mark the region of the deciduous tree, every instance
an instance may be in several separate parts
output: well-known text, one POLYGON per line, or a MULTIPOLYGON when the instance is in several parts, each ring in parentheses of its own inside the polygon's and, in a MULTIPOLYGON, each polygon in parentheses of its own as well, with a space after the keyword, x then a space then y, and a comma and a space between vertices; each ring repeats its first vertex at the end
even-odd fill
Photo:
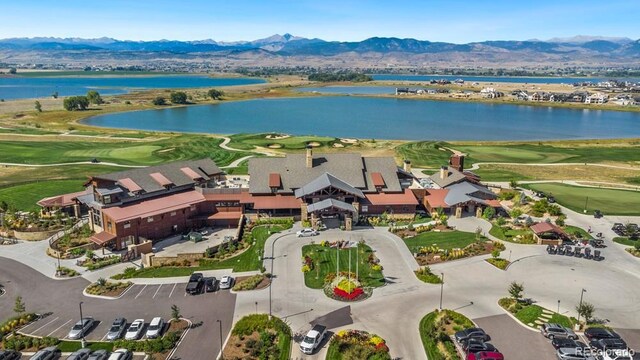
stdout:
POLYGON ((159 96, 155 98, 152 103, 153 103, 153 105, 159 106, 166 105, 166 101, 164 97, 159 96))
POLYGON ((36 100, 34 104, 34 106, 37 112, 42 112, 42 107, 40 102, 36 100))
POLYGON ((207 94, 210 97, 214 100, 222 100, 222 96, 224 95, 224 92, 216 89, 210 89, 207 94))
POLYGON ((73 97, 68 97, 64 99, 63 104, 64 108, 68 111, 82 110, 86 110, 89 105, 89 101, 87 97, 85 96, 71 96, 73 97))
POLYGON ((102 104, 104 102, 100 95, 97 91, 93 90, 89 90, 91 91, 88 91, 86 96, 89 101, 89 103, 93 104, 98 105, 102 104))
POLYGON ((175 92, 172 92, 170 95, 171 102, 175 104, 186 104, 187 102, 187 94, 183 92, 179 91, 175 92))
POLYGON ((21 296, 17 296, 15 300, 14 308, 13 311, 18 314, 20 315, 24 313, 26 310, 25 304, 21 296))
POLYGON ((508 291, 511 296, 514 300, 519 301, 522 299, 522 294, 524 290, 524 287, 522 283, 518 283, 514 281, 515 282, 511 282, 510 287, 509 285, 508 291))
POLYGON ((595 311, 595 310, 594 306, 590 303, 586 302, 582 302, 582 304, 577 305, 576 308, 577 313, 581 316, 585 318, 585 322, 588 323, 592 318, 595 311))

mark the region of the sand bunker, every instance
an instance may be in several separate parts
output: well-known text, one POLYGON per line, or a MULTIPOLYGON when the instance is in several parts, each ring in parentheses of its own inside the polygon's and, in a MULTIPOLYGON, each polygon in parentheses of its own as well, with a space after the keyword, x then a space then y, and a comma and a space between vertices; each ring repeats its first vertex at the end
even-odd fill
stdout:
POLYGON ((335 148, 344 148, 344 145, 339 143, 334 143, 333 146, 335 148))
POLYGON ((273 149, 279 149, 283 147, 281 144, 279 144, 273 143, 275 144, 270 144, 269 143, 268 148, 273 149))
POLYGON ((318 147, 322 145, 318 142, 310 142, 308 143, 307 144, 307 145, 313 147, 318 147))
POLYGON ((344 138, 339 140, 343 143, 350 144, 352 144, 357 143, 358 141, 357 139, 349 138, 344 138))
POLYGON ((269 134, 264 137, 267 139, 285 139, 290 137, 290 135, 284 134, 269 134))

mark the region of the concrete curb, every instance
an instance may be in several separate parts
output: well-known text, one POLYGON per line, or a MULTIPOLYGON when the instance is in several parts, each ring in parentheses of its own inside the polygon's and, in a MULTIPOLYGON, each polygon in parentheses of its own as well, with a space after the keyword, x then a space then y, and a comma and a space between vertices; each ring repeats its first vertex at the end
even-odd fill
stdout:
POLYGON ((188 323, 188 327, 187 328, 182 334, 175 347, 169 353, 166 358, 167 359, 171 359, 174 354, 191 328, 193 324, 192 323, 189 319, 184 318, 180 318, 180 320, 184 320, 188 323))
POLYGON ((99 295, 95 295, 87 293, 86 290, 88 286, 84 288, 82 294, 87 297, 102 299, 107 300, 115 300, 119 299, 125 295, 135 284, 131 283, 119 296, 115 297, 99 295))
POLYGON ((534 332, 539 333, 539 330, 532 328, 525 324, 524 324, 519 320, 512 314, 508 311, 498 304, 499 308, 501 309, 509 316, 519 325, 529 330, 534 332))

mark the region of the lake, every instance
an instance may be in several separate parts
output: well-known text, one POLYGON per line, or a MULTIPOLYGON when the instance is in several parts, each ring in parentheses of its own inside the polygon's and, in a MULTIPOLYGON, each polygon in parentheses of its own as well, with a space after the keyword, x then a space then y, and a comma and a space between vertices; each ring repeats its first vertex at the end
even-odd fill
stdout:
POLYGON ((185 88, 216 87, 265 83, 263 79, 241 78, 214 78, 205 76, 189 75, 129 76, 121 75, 122 76, 64 77, 0 77, 0 98, 5 100, 50 97, 55 91, 61 96, 84 95, 88 90, 95 89, 103 95, 121 94, 133 90, 139 90, 163 88, 185 88))
MULTIPOLYGON (((588 81, 593 82, 606 81, 610 79, 608 78, 574 77, 511 77, 489 76, 441 75, 416 75, 394 74, 374 74, 370 76, 375 80, 394 81, 426 81, 441 79, 453 81, 457 79, 462 79, 468 82, 496 82, 519 83, 554 84, 572 84, 578 82, 583 82, 588 81)), ((618 79, 621 80, 640 81, 640 79, 618 79)))
POLYGON ((316 135, 342 137, 411 140, 524 140, 640 137, 640 113, 596 110, 580 110, 544 107, 477 103, 341 96, 324 97, 261 99, 194 106, 101 115, 84 120, 86 124, 105 127, 157 131, 192 132, 224 134, 270 132, 286 133, 297 135, 316 135))

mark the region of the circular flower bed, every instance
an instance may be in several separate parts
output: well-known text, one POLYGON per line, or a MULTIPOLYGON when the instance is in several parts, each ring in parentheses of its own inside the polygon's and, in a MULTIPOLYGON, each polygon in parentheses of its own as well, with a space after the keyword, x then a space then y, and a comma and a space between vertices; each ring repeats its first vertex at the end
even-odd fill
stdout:
POLYGON ((351 274, 351 276, 347 273, 342 273, 338 276, 333 276, 333 278, 326 282, 324 289, 325 294, 330 298, 341 301, 356 301, 363 300, 371 296, 371 289, 363 287, 361 283, 356 279, 355 274, 351 274))
POLYGON ((382 360, 391 358, 389 354, 389 349, 384 339, 379 336, 364 331, 356 330, 340 330, 332 339, 327 354, 326 358, 331 360, 348 359, 361 359, 365 360, 372 359, 378 359, 382 360))

